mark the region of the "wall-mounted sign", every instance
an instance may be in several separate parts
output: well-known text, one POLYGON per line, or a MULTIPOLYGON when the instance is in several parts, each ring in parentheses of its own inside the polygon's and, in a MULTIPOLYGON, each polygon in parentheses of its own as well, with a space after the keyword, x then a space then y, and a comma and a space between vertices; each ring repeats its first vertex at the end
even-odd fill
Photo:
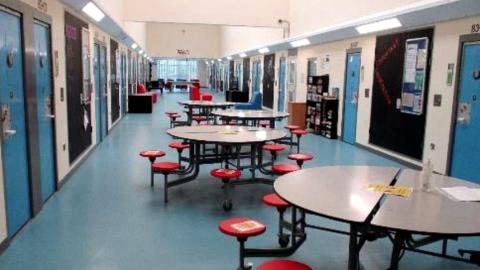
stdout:
POLYGON ((426 71, 428 55, 428 46, 429 40, 427 38, 406 39, 404 62, 403 79, 401 101, 401 112, 411 114, 420 115, 423 113, 423 109, 425 86, 426 71))
POLYGON ((189 50, 181 49, 177 49, 177 54, 180 55, 188 55, 190 54, 189 50))

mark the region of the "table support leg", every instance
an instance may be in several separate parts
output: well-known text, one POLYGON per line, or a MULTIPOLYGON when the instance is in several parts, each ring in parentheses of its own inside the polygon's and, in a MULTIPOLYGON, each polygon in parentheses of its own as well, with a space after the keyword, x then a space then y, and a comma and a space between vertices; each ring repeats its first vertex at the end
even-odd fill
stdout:
POLYGON ((404 244, 406 235, 402 232, 397 232, 396 231, 394 240, 390 266, 389 270, 397 270, 398 268, 399 262, 401 258, 401 254, 404 244))
POLYGON ((351 270, 358 270, 359 268, 359 259, 358 240, 358 236, 357 238, 358 233, 358 229, 356 225, 351 223, 350 228, 350 235, 349 250, 348 269, 351 270))
POLYGON ((255 173, 256 169, 256 156, 257 146, 256 144, 252 144, 251 147, 251 171, 252 179, 255 179, 256 177, 255 173))

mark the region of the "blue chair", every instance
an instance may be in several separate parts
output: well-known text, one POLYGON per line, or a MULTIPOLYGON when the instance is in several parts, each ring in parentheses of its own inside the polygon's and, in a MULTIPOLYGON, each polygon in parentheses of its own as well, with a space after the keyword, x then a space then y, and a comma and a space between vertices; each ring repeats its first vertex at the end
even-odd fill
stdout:
POLYGON ((262 108, 262 95, 260 92, 257 92, 253 93, 252 97, 248 103, 239 103, 235 105, 235 109, 240 110, 261 110, 262 108))

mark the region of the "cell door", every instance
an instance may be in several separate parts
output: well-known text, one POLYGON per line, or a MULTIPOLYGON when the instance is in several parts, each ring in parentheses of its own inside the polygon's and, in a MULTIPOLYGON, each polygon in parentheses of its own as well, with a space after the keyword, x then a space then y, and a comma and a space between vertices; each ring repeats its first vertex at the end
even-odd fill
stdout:
POLYGON ((463 50, 461 68, 459 78, 457 114, 457 118, 454 133, 454 137, 451 160, 451 168, 450 173, 452 176, 480 183, 480 168, 478 165, 480 161, 480 145, 477 140, 480 136, 480 105, 478 99, 480 95, 480 43, 464 43, 463 50))
POLYGON ((268 108, 273 109, 274 99, 274 92, 275 70, 275 54, 271 54, 269 55, 265 55, 264 58, 264 65, 263 70, 264 68, 263 79, 263 106, 267 107, 268 108))
POLYGON ((260 70, 260 61, 254 61, 253 64, 252 72, 253 86, 253 92, 260 92, 260 75, 261 77, 260 70))
POLYGON ((126 70, 126 57, 123 53, 122 55, 121 58, 121 69, 120 73, 121 79, 120 78, 121 84, 121 106, 122 110, 121 111, 123 117, 126 113, 126 105, 127 89, 126 70))
POLYGON ((285 110, 285 105, 286 81, 286 59, 282 57, 280 60, 279 67, 279 83, 278 102, 277 107, 279 112, 284 112, 285 110))
POLYGON ((351 144, 355 144, 356 140, 357 107, 357 103, 358 97, 360 72, 361 58, 361 53, 348 53, 347 58, 345 78, 344 106, 343 123, 343 130, 342 135, 343 141, 351 144))
POLYGON ((100 75, 99 73, 100 85, 100 92, 101 106, 100 110, 101 114, 101 136, 102 140, 107 136, 108 130, 108 107, 107 78, 107 69, 106 50, 106 46, 100 46, 99 61, 99 67, 100 75))
POLYGON ((40 162, 41 195, 44 203, 54 192, 56 187, 54 141, 54 136, 53 129, 54 125, 53 96, 51 77, 51 65, 50 42, 50 27, 39 22, 34 22, 34 28, 35 58, 35 80, 37 103, 38 126, 39 132, 40 162))
POLYGON ((101 142, 102 138, 101 133, 102 135, 101 128, 101 98, 100 100, 101 92, 100 67, 100 47, 98 44, 94 44, 94 74, 95 96, 95 109, 96 131, 96 139, 97 143, 101 142))
POLYGON ((30 187, 29 180, 27 148, 26 117, 25 112, 23 74, 23 57, 21 23, 21 18, 14 14, 8 13, 4 11, 0 11, 0 73, 2 76, 0 80, 0 103, 2 122, 1 128, 2 140, 3 177, 4 177, 7 214, 7 224, 8 234, 11 238, 31 217, 30 187))

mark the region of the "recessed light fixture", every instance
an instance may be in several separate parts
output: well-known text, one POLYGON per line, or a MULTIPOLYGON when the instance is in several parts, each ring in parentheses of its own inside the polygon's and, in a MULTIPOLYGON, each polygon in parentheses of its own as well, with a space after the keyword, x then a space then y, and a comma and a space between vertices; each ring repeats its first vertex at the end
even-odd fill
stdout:
POLYGON ((143 54, 143 52, 145 51, 141 50, 140 49, 139 54, 143 54))
POLYGON ((262 48, 257 51, 262 54, 267 53, 270 51, 267 47, 263 48, 262 48))
POLYGON ((295 48, 303 46, 310 45, 310 41, 307 39, 301 39, 299 40, 298 40, 290 42, 290 45, 295 48))
POLYGON ((222 59, 220 58, 216 60, 220 61, 218 62, 222 62, 222 59))
POLYGON ((214 60, 211 60, 212 65, 214 62, 214 60))
POLYGON ((82 9, 83 12, 85 13, 94 20, 98 22, 102 20, 105 16, 105 14, 92 2, 88 2, 82 9))
POLYGON ((242 58, 246 57, 248 55, 245 53, 241 53, 238 55, 242 58))
POLYGON ((401 22, 396 18, 390 18, 392 19, 388 19, 372 23, 366 24, 356 27, 357 32, 360 34, 364 34, 386 30, 391 29, 398 28, 402 26, 401 22))
POLYGON ((208 65, 210 63, 208 61, 204 61, 206 62, 204 63, 208 65))
POLYGON ((135 49, 139 46, 135 43, 133 43, 131 46, 132 49, 135 49))
POLYGON ((230 60, 233 58, 231 56, 227 56, 227 59, 230 60))

